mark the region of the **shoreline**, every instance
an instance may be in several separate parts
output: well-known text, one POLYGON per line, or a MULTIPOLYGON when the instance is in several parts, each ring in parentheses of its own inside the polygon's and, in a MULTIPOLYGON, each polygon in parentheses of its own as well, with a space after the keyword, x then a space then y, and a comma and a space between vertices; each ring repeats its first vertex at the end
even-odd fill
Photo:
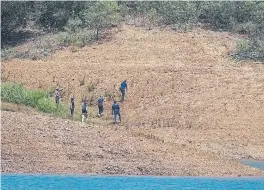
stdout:
POLYGON ((227 179, 232 178, 230 179, 236 178, 240 179, 247 178, 257 178, 264 179, 264 175, 248 176, 169 176, 163 175, 165 176, 157 175, 125 175, 127 174, 121 175, 116 175, 98 174, 78 174, 70 173, 64 174, 60 173, 14 173, 2 172, 1 175, 9 176, 10 175, 16 175, 35 176, 48 176, 67 177, 122 177, 141 178, 141 177, 146 178, 150 177, 153 178, 201 178, 216 179, 214 178, 221 179, 227 179))

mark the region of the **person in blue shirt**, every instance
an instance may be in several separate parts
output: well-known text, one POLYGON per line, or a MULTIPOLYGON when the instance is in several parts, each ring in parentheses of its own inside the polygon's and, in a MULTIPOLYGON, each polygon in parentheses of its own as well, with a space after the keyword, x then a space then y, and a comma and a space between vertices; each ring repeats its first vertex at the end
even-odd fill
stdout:
POLYGON ((112 113, 114 117, 114 124, 117 124, 116 118, 117 120, 117 114, 119 117, 119 119, 121 123, 121 119, 120 108, 116 100, 115 100, 113 105, 112 106, 112 113))
POLYGON ((102 95, 98 98, 98 108, 99 112, 98 110, 98 115, 100 118, 103 114, 104 108, 104 99, 102 95))
POLYGON ((121 96, 121 102, 125 101, 124 100, 125 92, 127 92, 127 80, 126 80, 122 82, 120 86, 121 96))

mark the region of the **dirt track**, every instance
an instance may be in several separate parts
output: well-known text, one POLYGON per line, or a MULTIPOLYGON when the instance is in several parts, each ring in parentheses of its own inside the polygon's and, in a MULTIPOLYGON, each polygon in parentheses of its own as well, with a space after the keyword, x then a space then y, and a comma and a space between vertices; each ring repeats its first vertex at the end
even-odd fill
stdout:
MULTIPOLYGON (((142 155, 132 159, 126 156, 122 161, 128 159, 128 163, 134 162, 139 164, 144 156, 143 166, 151 168, 146 174, 185 175, 213 175, 261 174, 255 170, 240 165, 230 159, 252 158, 264 160, 264 64, 244 63, 236 63, 226 54, 233 49, 237 38, 226 33, 216 33, 209 31, 198 30, 188 33, 176 33, 170 30, 156 30, 148 31, 126 26, 121 32, 112 34, 112 38, 105 39, 104 43, 100 43, 81 49, 77 52, 72 52, 70 49, 58 52, 55 56, 39 61, 23 60, 13 60, 3 63, 5 67, 5 75, 9 81, 21 81, 26 87, 50 89, 58 84, 64 88, 65 94, 63 101, 68 101, 71 94, 75 94, 78 104, 82 97, 107 93, 118 94, 118 88, 121 80, 128 79, 128 96, 125 103, 122 107, 122 113, 124 117, 124 126, 129 127, 128 131, 123 130, 114 133, 108 128, 111 121, 110 110, 111 101, 106 103, 106 117, 102 120, 92 119, 92 123, 98 126, 106 134, 123 135, 122 142, 128 145, 123 148, 128 149, 131 145, 136 147, 135 155, 142 155), (152 144, 153 134, 158 140, 154 140, 157 150, 150 154, 158 162, 147 160, 150 149, 143 145, 152 144), (164 146, 174 150, 168 156, 160 153, 164 146), (89 84, 94 84, 96 89, 92 92, 88 92, 87 88, 89 84), (132 134, 135 141, 130 142, 125 140, 132 134), (85 76, 85 85, 80 86, 79 81, 85 76), (138 138, 144 139, 144 144, 137 144, 138 138), (160 163, 163 169, 155 170, 160 163), (183 167, 188 168, 188 172, 184 171, 183 167), (140 150, 143 154, 137 154, 140 150), (168 158, 168 163, 164 158, 168 158), (209 168, 208 163, 212 164, 209 168)), ((66 157, 61 157, 58 163, 66 163, 62 166, 53 164, 48 171, 41 167, 35 167, 31 164, 23 170, 21 166, 26 163, 19 161, 14 162, 15 158, 26 156, 28 162, 39 159, 37 152, 42 150, 41 146, 35 150, 29 151, 32 157, 28 158, 26 152, 21 152, 17 157, 12 154, 6 154, 8 160, 13 160, 12 164, 4 166, 4 171, 51 172, 96 172, 103 173, 103 165, 109 165, 110 161, 100 158, 96 160, 101 162, 99 169, 87 170, 81 169, 82 161, 79 167, 65 169, 66 164, 72 165, 70 159, 66 157), (32 170, 27 168, 32 166, 32 170)), ((12 123, 2 124, 2 130, 6 129, 8 133, 2 133, 2 152, 11 151, 7 145, 15 140, 8 135, 10 125, 16 132, 16 125, 12 123)), ((50 156, 53 161, 66 148, 58 145, 50 156)), ((56 127, 55 122, 52 126, 53 130, 49 131, 41 124, 50 119, 45 117, 38 125, 45 129, 43 133, 53 133, 56 127)), ((131 169, 130 164, 124 164, 124 173, 135 174, 136 170, 131 169)), ((38 136, 30 136, 34 132, 27 129, 26 135, 34 142, 38 140, 38 136)), ((78 133, 84 132, 91 135, 94 131, 87 127, 83 127, 78 133)), ((80 124, 70 123, 64 126, 76 129, 80 124)), ((26 126, 32 116, 24 117, 22 122, 26 126)), ((6 115, 13 114, 3 112, 2 123, 7 123, 6 115)), ((14 147, 20 147, 25 142, 16 142, 14 147)), ((84 163, 91 164, 95 162, 95 158, 84 163)), ((95 106, 92 110, 91 117, 95 117, 95 106)), ((109 139, 102 143, 108 144, 113 141, 109 139)), ((74 132, 71 138, 78 139, 74 132)), ((44 145, 50 141, 46 139, 44 145)), ((113 156, 114 163, 118 165, 113 156)), ((86 137, 79 139, 84 141, 86 137)), ((98 137, 100 141, 105 141, 98 137)))

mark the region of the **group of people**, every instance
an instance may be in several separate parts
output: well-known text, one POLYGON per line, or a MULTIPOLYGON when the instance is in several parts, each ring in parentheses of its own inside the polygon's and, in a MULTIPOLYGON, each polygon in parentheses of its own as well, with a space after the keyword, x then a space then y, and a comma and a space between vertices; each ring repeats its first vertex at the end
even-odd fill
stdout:
MULTIPOLYGON (((121 122, 121 119, 120 108, 117 101, 115 99, 114 102, 112 106, 112 113, 114 121, 114 124, 117 124, 117 115, 119 119, 119 122, 121 122)), ((98 99, 97 103, 98 107, 98 117, 100 117, 103 115, 104 109, 104 104, 105 100, 103 96, 101 95, 98 99)), ((88 120, 88 111, 87 107, 88 101, 86 100, 85 99, 82 103, 82 123, 88 120)), ((125 94, 127 91, 127 80, 126 80, 122 82, 119 89, 121 93, 121 103, 123 103, 125 95, 125 94)), ((71 98, 70 109, 72 119, 74 116, 75 105, 74 98, 74 94, 71 98)), ((60 95, 59 88, 56 88, 55 95, 55 101, 58 107, 60 100, 60 95)))

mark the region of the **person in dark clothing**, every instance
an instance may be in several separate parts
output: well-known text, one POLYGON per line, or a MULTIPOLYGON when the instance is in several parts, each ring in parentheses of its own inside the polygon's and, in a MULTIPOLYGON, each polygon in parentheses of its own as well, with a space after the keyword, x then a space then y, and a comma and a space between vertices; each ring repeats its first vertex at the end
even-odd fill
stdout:
POLYGON ((122 82, 120 86, 121 96, 121 102, 125 101, 124 100, 125 93, 127 92, 127 80, 126 80, 122 82))
POLYGON ((104 99, 102 95, 98 98, 98 108, 99 112, 98 110, 98 116, 101 117, 103 113, 104 109, 104 99))
POLYGON ((86 122, 88 120, 88 116, 87 107, 87 103, 85 100, 82 105, 82 124, 86 118, 86 122))
POLYGON ((60 94, 58 86, 55 91, 55 101, 58 107, 60 99, 60 94))
POLYGON ((74 100, 74 94, 71 99, 71 106, 70 104, 71 116, 73 120, 74 114, 75 105, 74 100))
POLYGON ((118 101, 114 101, 114 104, 112 106, 112 113, 114 117, 114 124, 117 124, 116 118, 117 120, 117 114, 119 117, 119 119, 121 123, 121 119, 120 108, 117 102, 118 101))

